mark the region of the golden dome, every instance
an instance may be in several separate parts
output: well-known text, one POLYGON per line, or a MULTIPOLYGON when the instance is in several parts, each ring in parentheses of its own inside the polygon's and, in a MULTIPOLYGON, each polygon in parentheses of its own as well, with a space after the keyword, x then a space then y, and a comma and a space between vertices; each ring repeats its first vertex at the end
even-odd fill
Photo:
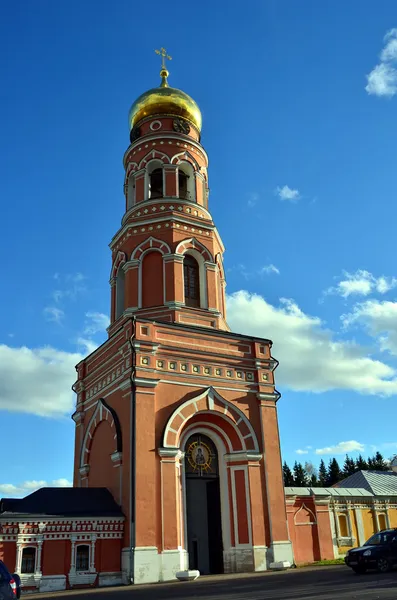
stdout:
POLYGON ((130 131, 141 119, 155 115, 164 114, 181 117, 191 122, 200 132, 202 123, 202 118, 200 110, 197 104, 189 95, 178 89, 169 87, 167 79, 169 73, 164 67, 160 73, 162 80, 160 86, 149 90, 138 97, 131 107, 129 114, 129 119, 130 131))

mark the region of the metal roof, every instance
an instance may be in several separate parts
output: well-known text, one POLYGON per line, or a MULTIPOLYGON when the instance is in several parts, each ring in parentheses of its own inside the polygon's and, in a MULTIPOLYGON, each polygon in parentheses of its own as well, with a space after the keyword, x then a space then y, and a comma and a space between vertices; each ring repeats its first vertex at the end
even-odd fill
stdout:
POLYGON ((397 473, 392 471, 359 471, 336 484, 335 489, 342 488, 364 488, 376 496, 397 496, 397 473))
POLYGON ((374 494, 364 488, 355 488, 351 487, 349 488, 345 487, 341 488, 301 487, 285 487, 285 496, 323 496, 346 497, 346 496, 353 497, 372 497, 374 494))

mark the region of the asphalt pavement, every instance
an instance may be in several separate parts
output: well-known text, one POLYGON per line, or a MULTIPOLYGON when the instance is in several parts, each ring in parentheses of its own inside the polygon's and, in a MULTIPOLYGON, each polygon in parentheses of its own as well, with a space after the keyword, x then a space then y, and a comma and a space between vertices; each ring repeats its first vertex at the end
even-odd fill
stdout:
POLYGON ((230 575, 203 577, 194 582, 180 582, 111 588, 98 588, 86 590, 76 590, 54 593, 25 595, 35 600, 41 598, 69 600, 216 600, 376 600, 397 600, 397 570, 384 575, 376 573, 356 575, 345 566, 330 566, 326 567, 313 567, 297 569, 281 572, 241 575, 230 575))

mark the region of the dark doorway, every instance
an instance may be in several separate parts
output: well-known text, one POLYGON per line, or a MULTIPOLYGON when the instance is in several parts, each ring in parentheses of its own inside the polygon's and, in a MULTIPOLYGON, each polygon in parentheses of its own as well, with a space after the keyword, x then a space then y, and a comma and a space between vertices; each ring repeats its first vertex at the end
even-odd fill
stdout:
POLYGON ((214 444, 207 436, 199 435, 192 435, 186 445, 185 463, 186 481, 187 525, 189 564, 189 569, 198 569, 201 574, 210 574, 223 573, 223 551, 219 475, 217 451, 214 444))

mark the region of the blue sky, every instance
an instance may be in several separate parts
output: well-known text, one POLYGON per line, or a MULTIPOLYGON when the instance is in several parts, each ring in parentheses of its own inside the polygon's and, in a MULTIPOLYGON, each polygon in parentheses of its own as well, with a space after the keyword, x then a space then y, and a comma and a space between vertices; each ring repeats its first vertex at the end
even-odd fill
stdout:
POLYGON ((38 0, 34 3, 16 0, 3 6, 0 24, 0 107, 2 118, 0 196, 3 208, 1 246, 3 291, 0 324, 0 414, 3 446, 7 449, 7 467, 0 475, 0 495, 21 494, 45 483, 66 484, 72 477, 74 426, 72 421, 74 366, 83 354, 105 339, 104 329, 109 308, 110 239, 119 227, 124 205, 122 156, 128 145, 128 108, 137 96, 158 83, 159 60, 153 50, 164 45, 172 56, 170 83, 192 95, 203 112, 202 142, 210 157, 210 209, 225 243, 229 301, 229 322, 233 330, 272 338, 280 366, 276 373, 280 392, 279 413, 283 456, 290 464, 296 459, 318 461, 338 453, 342 461, 346 449, 370 454, 377 448, 389 457, 397 450, 396 423, 397 365, 396 169, 395 146, 397 95, 397 24, 394 0, 335 2, 267 0, 192 4, 154 1, 135 10, 132 2, 38 0))

